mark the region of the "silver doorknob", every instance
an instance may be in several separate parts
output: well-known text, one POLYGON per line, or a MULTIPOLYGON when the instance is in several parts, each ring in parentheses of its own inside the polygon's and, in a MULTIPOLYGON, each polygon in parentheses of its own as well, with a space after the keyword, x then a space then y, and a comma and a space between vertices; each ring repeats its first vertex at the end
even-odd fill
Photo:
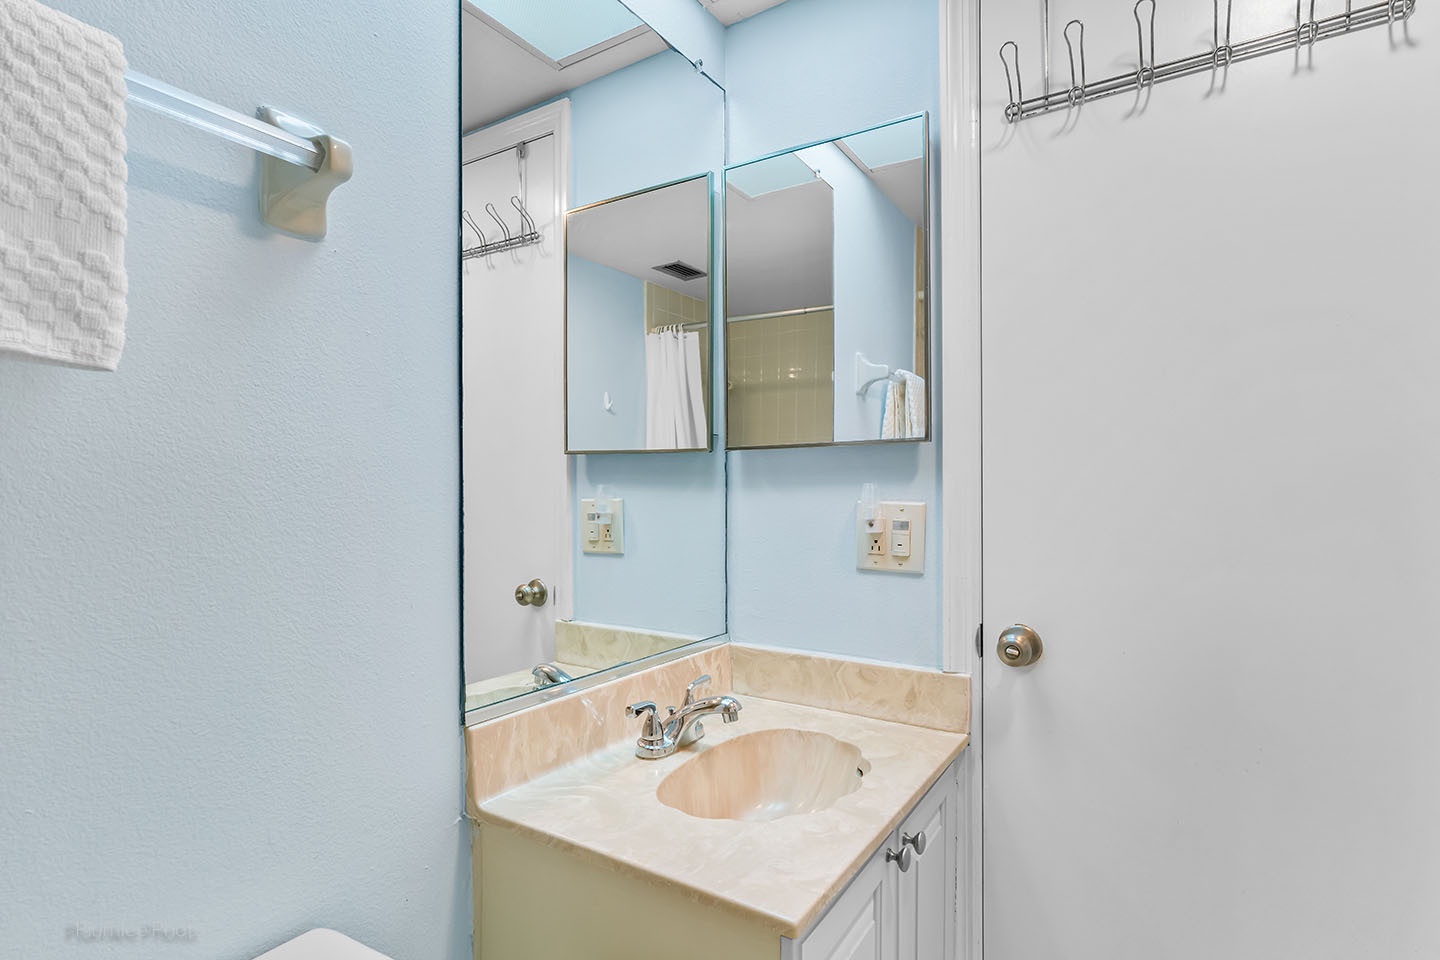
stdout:
POLYGON ((1041 658, 1043 651, 1043 645, 1040 637, 1032 628, 1018 623, 1002 632, 997 645, 997 654, 1002 663, 1010 666, 1019 667, 1031 665, 1041 658))
POLYGON ((913 848, 917 856, 922 856, 925 852, 927 845, 927 839, 924 831, 918 831, 914 834, 902 834, 902 845, 908 845, 913 848))
POLYGON ((913 864, 913 853, 909 846, 902 844, 899 853, 891 849, 887 849, 886 856, 886 862, 896 862, 901 872, 907 872, 913 864))
POLYGON ((515 593, 516 602, 523 606, 544 606, 548 598, 548 589, 544 583, 537 578, 516 588, 515 593))

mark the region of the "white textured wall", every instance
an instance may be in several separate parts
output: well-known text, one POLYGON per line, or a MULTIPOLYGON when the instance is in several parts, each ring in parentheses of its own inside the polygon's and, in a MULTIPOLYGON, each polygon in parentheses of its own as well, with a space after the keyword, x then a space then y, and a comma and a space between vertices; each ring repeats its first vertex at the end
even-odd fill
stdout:
POLYGON ((62 9, 120 35, 136 68, 245 111, 265 101, 321 123, 355 145, 357 176, 335 195, 330 239, 317 246, 271 234, 257 222, 253 155, 144 113, 131 116, 130 338, 118 375, 102 375, 0 359, 0 908, 0 956, 247 958, 313 925, 333 925, 403 960, 469 956, 469 908, 458 703, 456 304, 456 9, 454 3, 305 3, 186 4, 156 0, 55 0, 62 9), (70 924, 137 929, 150 924, 195 930, 189 947, 67 942, 70 924))

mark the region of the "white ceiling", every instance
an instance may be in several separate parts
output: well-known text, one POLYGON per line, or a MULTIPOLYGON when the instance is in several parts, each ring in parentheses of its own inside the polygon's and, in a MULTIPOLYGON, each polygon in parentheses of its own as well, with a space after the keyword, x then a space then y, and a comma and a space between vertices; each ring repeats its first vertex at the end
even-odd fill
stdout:
POLYGON ((785 0, 700 0, 704 7, 722 23, 728 26, 779 5, 785 0))
POLYGON ((732 187, 728 193, 726 210, 727 290, 726 316, 735 317, 833 304, 834 232, 833 191, 827 182, 818 181, 749 198, 732 187))
POLYGON ((709 184, 704 177, 585 209, 570 216, 567 222, 567 252, 700 300, 708 300, 709 278, 683 281, 652 269, 656 266, 679 260, 708 273, 709 184))
POLYGON ((668 49, 664 40, 648 27, 643 33, 563 68, 496 27, 493 21, 468 4, 463 3, 461 70, 461 131, 472 131, 668 49))
POLYGON ((925 204, 924 161, 919 158, 864 171, 882 191, 915 226, 923 226, 925 222, 925 204))

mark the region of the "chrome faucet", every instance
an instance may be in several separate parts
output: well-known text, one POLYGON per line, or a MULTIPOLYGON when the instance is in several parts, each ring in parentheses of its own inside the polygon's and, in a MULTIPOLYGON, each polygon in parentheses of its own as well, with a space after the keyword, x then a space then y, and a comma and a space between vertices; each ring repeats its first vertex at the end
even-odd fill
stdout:
POLYGON ((704 736, 704 730, 699 721, 702 716, 719 714, 725 723, 738 721, 741 704, 731 696, 725 695, 696 699, 694 693, 696 688, 710 682, 711 678, 706 674, 688 685, 684 704, 678 709, 670 706, 666 721, 660 720, 656 703, 648 701, 630 705, 626 711, 627 717, 634 718, 644 716, 645 720, 641 736, 637 742, 636 755, 643 759, 659 759, 673 754, 679 747, 689 745, 704 736))
POLYGON ((571 681, 573 677, 553 664, 547 663, 542 663, 533 668, 532 675, 538 688, 571 681))

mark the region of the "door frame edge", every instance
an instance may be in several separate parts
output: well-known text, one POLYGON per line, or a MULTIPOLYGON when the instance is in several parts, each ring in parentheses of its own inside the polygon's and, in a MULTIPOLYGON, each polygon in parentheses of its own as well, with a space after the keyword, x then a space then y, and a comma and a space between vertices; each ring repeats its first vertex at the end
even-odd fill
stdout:
POLYGON ((971 675, 970 741, 960 772, 958 903, 958 956, 964 960, 983 960, 983 873, 981 707, 981 657, 975 641, 982 625, 982 387, 980 23, 981 0, 938 0, 940 59, 940 281, 941 421, 944 426, 940 455, 944 582, 942 588, 943 670, 971 675))

